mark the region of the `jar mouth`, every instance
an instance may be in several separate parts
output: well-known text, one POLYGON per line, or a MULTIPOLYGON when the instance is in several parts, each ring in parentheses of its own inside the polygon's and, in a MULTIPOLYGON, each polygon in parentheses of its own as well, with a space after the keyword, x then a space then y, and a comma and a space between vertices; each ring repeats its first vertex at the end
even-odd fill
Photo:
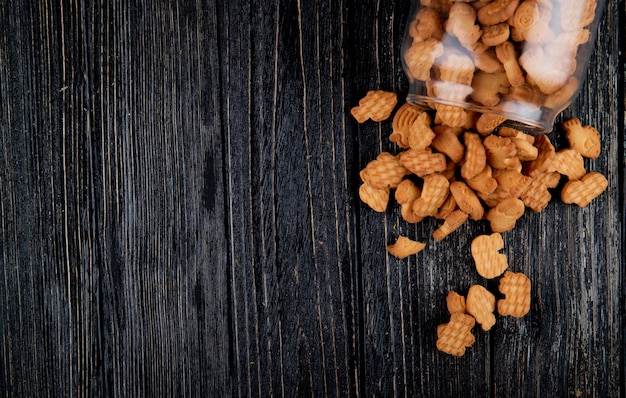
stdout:
POLYGON ((408 93, 406 100, 410 104, 426 110, 434 110, 433 105, 438 104, 452 106, 461 108, 483 114, 489 114, 501 116, 506 119, 500 126, 510 127, 533 135, 550 133, 553 129, 554 122, 557 112, 554 110, 546 108, 531 108, 526 104, 522 102, 509 102, 498 107, 488 107, 462 101, 452 101, 439 98, 413 94, 408 93), (514 111, 507 110, 507 106, 516 110, 514 111))

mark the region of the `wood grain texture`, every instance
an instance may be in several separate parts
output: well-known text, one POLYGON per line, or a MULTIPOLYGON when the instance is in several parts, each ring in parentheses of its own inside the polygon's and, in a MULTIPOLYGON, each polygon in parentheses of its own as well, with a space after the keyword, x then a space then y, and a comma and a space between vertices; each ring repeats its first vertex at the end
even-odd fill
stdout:
MULTIPOLYGON (((402 101, 408 88, 399 52, 410 1, 189 1, 0 0, 0 353, 0 396, 339 396, 467 396, 623 396, 626 392, 624 373, 625 154, 624 137, 624 1, 608 1, 585 86, 576 101, 559 117, 558 123, 574 115, 602 132, 602 155, 585 165, 606 175, 611 188, 584 210, 553 200, 542 214, 527 213, 504 238, 511 269, 527 273, 533 282, 531 313, 522 319, 501 318, 488 334, 475 328, 476 342, 461 359, 436 351, 436 326, 448 320, 444 299, 451 289, 463 294, 475 283, 498 288, 475 273, 468 248, 474 236, 490 231, 484 222, 470 222, 444 241, 433 243, 434 219, 413 226, 404 222, 395 206, 377 214, 358 201, 359 171, 382 151, 398 152, 388 138, 392 122, 357 124, 348 112, 369 89, 395 90, 402 101), (384 248, 401 234, 429 243, 425 251, 402 261, 389 256, 384 248)), ((558 127, 552 137, 558 146, 566 145, 558 127)))

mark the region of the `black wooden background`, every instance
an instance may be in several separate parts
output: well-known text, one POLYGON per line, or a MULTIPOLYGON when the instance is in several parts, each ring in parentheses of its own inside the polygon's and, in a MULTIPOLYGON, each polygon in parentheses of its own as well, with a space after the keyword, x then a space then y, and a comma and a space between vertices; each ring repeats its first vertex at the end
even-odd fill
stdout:
MULTIPOLYGON (((382 150, 398 151, 388 140, 391 122, 357 124, 348 112, 369 89, 395 90, 403 99, 408 85, 401 68, 399 50, 410 1, 298 0, 293 1, 135 0, 0 0, 0 393, 4 396, 148 396, 377 396, 503 396, 624 396, 624 379, 624 143, 624 1, 608 0, 586 83, 579 97, 556 121, 575 116, 602 132, 602 155, 585 166, 606 174, 610 189, 584 209, 554 200, 540 215, 528 211, 514 230, 503 235, 511 270, 527 273, 533 282, 531 311, 524 319, 500 318, 490 333, 474 329, 476 342, 461 359, 436 351, 436 325, 448 321, 444 298, 451 289, 464 294, 472 283, 486 284, 474 270, 468 248, 472 238, 489 230, 483 222, 471 222, 438 244, 429 237, 437 223, 430 220, 416 226, 403 222, 396 207, 381 215, 358 201, 359 171, 382 150), (385 246, 401 234, 428 242, 427 250, 403 261, 386 255, 385 246)), ((551 138, 560 147, 564 137, 557 127, 551 138)))

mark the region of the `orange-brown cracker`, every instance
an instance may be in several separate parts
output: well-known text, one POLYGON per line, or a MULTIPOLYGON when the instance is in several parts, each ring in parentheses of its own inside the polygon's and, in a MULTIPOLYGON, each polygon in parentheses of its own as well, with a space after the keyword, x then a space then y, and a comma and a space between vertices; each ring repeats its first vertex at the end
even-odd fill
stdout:
POLYGON ((474 317, 477 323, 479 323, 484 331, 489 331, 496 321, 494 313, 496 302, 495 296, 484 287, 480 285, 472 285, 469 289, 466 299, 466 312, 474 317))
POLYGON ((433 237, 435 241, 440 241, 451 233, 453 232, 466 222, 468 218, 468 214, 460 210, 455 210, 446 217, 443 224, 433 232, 433 237))
POLYGON ((505 255, 499 252, 504 246, 504 242, 500 233, 495 232, 490 235, 479 235, 471 242, 471 253, 476 265, 477 272, 484 278, 491 279, 500 276, 508 266, 508 261, 505 255))
POLYGON ((390 192, 389 188, 377 189, 366 183, 363 183, 359 188, 359 196, 362 202, 366 204, 376 212, 384 212, 387 208, 389 200, 390 192))
POLYGON ((527 207, 531 208, 534 212, 539 212, 545 208, 551 199, 551 193, 547 190, 550 188, 555 188, 558 184, 560 180, 560 174, 556 172, 546 172, 533 176, 530 183, 520 197, 527 207))
POLYGON ((484 170, 484 169, 487 164, 486 152, 480 136, 476 134, 467 132, 463 136, 465 148, 465 156, 464 161, 461 167, 461 175, 466 179, 470 179, 474 177, 484 170))
POLYGON ((564 203, 569 204, 576 204, 581 207, 588 205, 591 201, 601 194, 608 186, 608 181, 605 176, 598 172, 589 172, 579 180, 571 180, 566 183, 561 193, 561 198, 564 203))
POLYGON ((437 335, 436 348, 440 351, 455 356, 460 356, 464 355, 466 348, 471 346, 475 342, 475 338, 471 331, 475 324, 475 317, 462 313, 455 313, 451 315, 449 323, 439 325, 437 329, 437 335))
POLYGON ((416 150, 424 150, 430 146, 435 135, 431 128, 431 118, 429 114, 425 112, 420 114, 409 128, 409 134, 408 139, 409 147, 416 150))
POLYGON ((404 220, 410 223, 415 223, 423 221, 423 217, 416 216, 413 210, 413 203, 421 194, 421 189, 410 180, 405 178, 397 187, 394 194, 396 202, 401 205, 401 214, 404 220))
POLYGON ((451 315, 457 313, 465 313, 466 311, 465 297, 459 294, 454 291, 450 291, 446 298, 446 302, 448 311, 451 315))
POLYGON ((421 251, 426 247, 425 243, 415 241, 408 238, 404 236, 399 236, 395 243, 387 246, 387 251, 392 255, 400 259, 403 259, 411 255, 417 254, 421 251))
POLYGON ((420 177, 424 177, 432 173, 444 171, 447 167, 445 155, 440 153, 433 153, 430 149, 426 150, 420 150, 408 149, 400 154, 400 161, 405 168, 414 174, 420 177))
POLYGON ((569 180, 577 180, 583 177, 586 173, 583 157, 577 150, 570 148, 566 148, 556 152, 556 157, 549 167, 548 171, 555 171, 563 175, 567 176, 569 180))
POLYGON ((363 181, 375 188, 381 189, 388 188, 395 188, 402 180, 404 176, 408 174, 408 170, 404 167, 398 156, 395 156, 387 152, 383 152, 374 160, 369 162, 364 169, 360 171, 360 176, 363 181))
POLYGON ((490 135, 484 139, 483 143, 485 147, 487 156, 487 161, 493 168, 500 169, 518 169, 521 167, 521 163, 517 155, 517 148, 510 138, 506 137, 502 137, 495 135, 490 135))
POLYGON ((494 25, 506 21, 512 16, 519 4, 519 0, 496 0, 486 4, 478 10, 477 15, 478 20, 483 26, 494 25))
POLYGON ((416 215, 422 217, 433 216, 436 214, 437 210, 445 201, 449 193, 449 182, 442 174, 437 173, 427 175, 423 178, 424 182, 421 195, 413 204, 413 210, 416 215))
POLYGON ((369 119, 378 122, 385 120, 390 117, 391 114, 397 103, 397 95, 394 93, 381 90, 371 90, 359 101, 359 105, 351 109, 351 114, 359 123, 363 123, 369 119))
POLYGON ((530 310, 531 296, 531 282, 529 278, 522 273, 514 273, 507 270, 499 282, 499 291, 506 296, 504 299, 498 300, 497 305, 498 313, 503 316, 511 316, 519 318, 527 314, 530 310))
POLYGON ((562 127, 566 132, 566 138, 571 148, 576 150, 584 157, 593 159, 598 157, 601 149, 600 144, 600 134, 593 126, 582 126, 579 119, 573 118, 563 123, 562 127))
POLYGON ((434 218, 441 219, 445 219, 453 212, 458 209, 456 202, 453 195, 450 192, 446 199, 437 211, 434 218))
POLYGON ((437 151, 446 155, 455 163, 459 163, 463 158, 465 149, 458 136, 448 129, 436 131, 436 135, 432 141, 431 146, 437 151))
POLYGON ((502 233, 513 229, 518 219, 524 214, 526 206, 523 201, 517 198, 510 198, 502 201, 495 207, 488 211, 485 217, 490 223, 491 231, 502 233))
POLYGON ((468 179, 465 179, 465 181, 473 190, 479 194, 488 195, 494 192, 498 186, 498 182, 493 176, 492 169, 490 165, 486 165, 484 169, 478 174, 472 178, 468 179))
POLYGON ((476 220, 481 220, 484 214, 484 209, 478 197, 474 191, 463 182, 459 181, 455 181, 450 184, 449 188, 459 208, 464 212, 468 214, 471 219, 476 220))
POLYGON ((416 120, 424 111, 418 107, 412 105, 408 103, 404 103, 394 114, 392 126, 392 132, 389 137, 390 141, 395 143, 402 148, 409 148, 409 130, 410 128, 416 120))
POLYGON ((556 157, 556 152, 554 147, 545 133, 535 136, 534 146, 538 149, 538 155, 536 159, 525 164, 525 174, 532 176, 546 172, 556 157))

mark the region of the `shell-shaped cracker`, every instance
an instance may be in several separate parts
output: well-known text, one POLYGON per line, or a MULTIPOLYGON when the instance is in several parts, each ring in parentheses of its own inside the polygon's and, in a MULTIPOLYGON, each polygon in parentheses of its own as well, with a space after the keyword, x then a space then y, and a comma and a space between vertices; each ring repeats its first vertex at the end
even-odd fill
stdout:
POLYGON ((445 170, 447 166, 445 155, 441 153, 433 153, 429 150, 420 150, 408 149, 399 155, 402 163, 405 168, 414 174, 422 178, 428 175, 445 170))
POLYGON ((508 266, 506 255, 498 252, 505 246, 501 234, 496 232, 490 235, 479 235, 471 242, 471 253, 476 265, 477 272, 484 278, 491 279, 499 276, 505 271, 508 266))
POLYGON ((420 108, 405 102, 394 114, 392 125, 392 133, 389 138, 392 141, 402 148, 409 148, 409 128, 424 111, 420 108))
POLYGON ((512 16, 519 4, 519 0, 495 0, 480 8, 477 13, 477 19, 483 26, 494 25, 506 21, 512 16))
POLYGON ((495 207, 488 211, 485 217, 490 223, 490 226, 493 232, 498 232, 500 233, 508 231, 514 228, 516 221, 525 213, 525 206, 524 202, 517 198, 510 198, 502 201, 495 207))
POLYGON ((425 243, 415 241, 408 238, 404 236, 399 236, 395 243, 387 246, 387 251, 392 255, 400 259, 403 259, 411 255, 417 254, 421 251, 426 247, 425 243))
POLYGON ((495 296, 484 287, 480 285, 472 285, 469 289, 466 299, 466 311, 475 318, 476 322, 480 324, 482 329, 485 331, 489 331, 496 321, 494 313, 496 302, 495 296))
POLYGON ((538 149, 538 155, 535 160, 525 163, 524 167, 526 175, 533 176, 547 171, 557 155, 554 147, 545 133, 535 136, 534 146, 538 149))
POLYGON ((459 294, 454 291, 450 291, 446 298, 446 302, 448 311, 451 315, 455 313, 465 313, 465 297, 459 294))
POLYGON ((455 313, 451 315, 449 323, 440 325, 437 329, 437 335, 436 348, 440 351, 455 356, 460 356, 464 355, 466 348, 471 346, 475 342, 475 338, 471 331, 475 324, 475 318, 470 315, 462 313, 455 313))
POLYGON ((566 133, 566 138, 569 144, 570 148, 574 149, 580 153, 584 157, 593 159, 598 157, 601 151, 600 140, 600 134, 593 126, 582 126, 579 119, 573 118, 561 124, 566 133))
POLYGON ((520 196, 525 205, 536 212, 540 212, 548 205, 551 198, 551 193, 547 190, 550 188, 555 188, 558 184, 560 180, 560 174, 556 172, 543 172, 532 177, 530 184, 528 186, 520 196))
POLYGON ((466 184, 460 181, 455 181, 451 183, 449 188, 452 195, 453 195, 458 206, 463 212, 467 213, 472 220, 481 220, 484 214, 484 209, 476 193, 466 184))
POLYGON ((468 218, 468 214, 461 210, 455 210, 446 217, 443 224, 433 232, 433 237, 435 241, 440 241, 454 231, 459 228, 462 224, 466 222, 468 218))
POLYGON ((591 201, 601 194, 608 186, 608 181, 605 176, 598 172, 589 172, 579 180, 568 181, 563 188, 561 195, 562 202, 569 204, 574 203, 581 207, 588 205, 591 201))
POLYGON ((416 199, 413 205, 413 210, 415 214, 421 217, 434 216, 439 208, 447 198, 449 191, 449 181, 442 174, 437 173, 427 175, 423 179, 424 181, 422 189, 422 193, 420 197, 416 199))
POLYGON ((521 163, 517 155, 517 148, 510 138, 506 137, 502 137, 494 135, 490 135, 484 139, 483 143, 485 147, 487 155, 487 161, 493 168, 500 169, 517 169, 521 168, 521 163))
POLYGON ((394 188, 402 181, 404 176, 408 174, 408 170, 405 168, 400 160, 399 156, 395 156, 387 152, 383 152, 378 155, 376 159, 369 162, 364 169, 360 173, 361 180, 376 188, 380 189, 389 188, 394 188))
POLYGON ((463 136, 465 147, 465 158, 461 168, 461 174, 464 179, 471 179, 485 169, 487 162, 486 152, 480 136, 474 133, 465 133, 463 136))
POLYGON ((363 123, 369 119, 378 122, 385 120, 390 117, 391 114, 397 103, 397 95, 394 93, 381 90, 371 90, 359 101, 359 105, 351 109, 351 113, 356 120, 360 123, 363 123))
POLYGON ((556 157, 548 169, 549 172, 555 171, 563 175, 567 176, 569 180, 577 180, 583 177, 586 173, 583 157, 577 150, 570 148, 566 148, 556 152, 556 157))
POLYGON ((383 212, 387 209, 390 193, 389 188, 379 189, 373 187, 366 183, 363 183, 359 189, 359 196, 362 202, 366 204, 376 212, 383 212))
POLYGON ((529 278, 522 273, 514 273, 510 271, 506 271, 499 282, 499 291, 506 296, 504 299, 498 300, 497 305, 498 313, 503 316, 522 317, 528 313, 530 309, 531 297, 531 282, 529 278))

